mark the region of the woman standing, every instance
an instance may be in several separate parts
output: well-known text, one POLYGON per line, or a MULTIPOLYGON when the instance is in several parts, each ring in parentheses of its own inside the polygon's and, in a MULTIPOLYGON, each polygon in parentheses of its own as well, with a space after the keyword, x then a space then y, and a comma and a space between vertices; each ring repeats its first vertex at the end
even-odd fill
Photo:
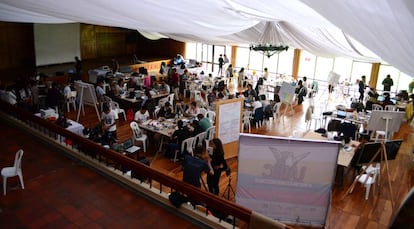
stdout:
POLYGON ((208 174, 207 177, 207 181, 209 192, 215 194, 215 195, 219 195, 219 181, 222 171, 226 171, 228 167, 226 162, 224 158, 224 152, 222 143, 220 139, 216 138, 211 141, 212 143, 213 152, 211 156, 211 160, 210 162, 212 169, 213 167, 214 174, 208 174))

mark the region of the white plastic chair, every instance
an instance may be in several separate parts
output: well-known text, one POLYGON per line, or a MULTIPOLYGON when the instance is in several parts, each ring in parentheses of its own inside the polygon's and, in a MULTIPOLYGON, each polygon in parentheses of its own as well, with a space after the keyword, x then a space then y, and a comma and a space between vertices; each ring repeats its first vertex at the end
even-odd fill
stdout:
POLYGON ((194 138, 193 144, 192 148, 194 149, 198 146, 202 146, 202 145, 205 140, 206 136, 206 132, 204 132, 197 134, 194 138))
POLYGON ((280 119, 280 108, 282 103, 280 101, 279 103, 275 103, 272 109, 273 115, 273 120, 275 120, 279 121, 280 119))
POLYGON ((372 110, 383 110, 383 107, 381 105, 377 104, 372 104, 372 110))
MULTIPOLYGON (((380 163, 376 163, 376 166, 370 165, 366 169, 364 174, 358 175, 355 179, 360 183, 366 188, 365 199, 368 200, 370 189, 372 184, 374 184, 378 175, 379 175, 381 170, 380 165, 380 163)), ((349 193, 352 193, 354 187, 353 186, 349 193)), ((362 169, 365 169, 365 167, 362 167, 362 169)))
POLYGON ((251 120, 253 119, 252 112, 253 111, 244 111, 243 114, 243 118, 242 120, 243 124, 243 128, 247 127, 250 134, 251 132, 251 120))
POLYGON ((205 114, 205 118, 206 116, 210 121, 211 124, 214 124, 215 122, 215 115, 216 115, 214 111, 208 110, 207 111, 205 114))
POLYGON ((118 103, 114 101, 112 101, 108 104, 110 104, 111 109, 115 111, 117 114, 121 114, 122 113, 125 120, 127 120, 126 117, 125 110, 121 108, 120 108, 118 103))
POLYGON ((70 106, 71 104, 76 112, 76 103, 77 91, 71 91, 66 99, 67 111, 70 112, 70 106))
POLYGON ((214 139, 215 130, 215 126, 212 126, 205 131, 206 132, 205 141, 208 152, 210 152, 210 150, 208 150, 212 147, 209 147, 209 142, 213 139, 214 139))
POLYGON ((21 161, 24 151, 21 149, 16 152, 15 157, 14 163, 13 167, 5 167, 1 170, 1 174, 3 179, 3 194, 6 195, 6 192, 7 178, 10 177, 18 176, 19 178, 22 189, 24 189, 24 185, 22 172, 21 165, 21 161))
POLYGON ((139 127, 137 123, 134 121, 133 120, 130 124, 130 126, 133 132, 133 136, 135 141, 141 141, 143 146, 144 152, 146 152, 146 147, 147 135, 142 133, 142 131, 139 127))
POLYGON ((395 105, 386 105, 385 108, 386 111, 397 111, 397 106, 395 105))
MULTIPOLYGON (((186 151, 193 156, 194 156, 193 151, 193 142, 195 138, 193 137, 191 137, 186 139, 182 142, 181 147, 181 153, 184 153, 186 151)), ((177 151, 175 154, 174 161, 176 161, 177 153, 177 151)))
POLYGON ((160 107, 156 107, 158 108, 155 108, 153 116, 154 116, 154 119, 158 119, 158 114, 161 108, 160 107))
POLYGON ((200 112, 200 114, 203 114, 201 115, 206 116, 207 110, 208 109, 203 108, 199 108, 200 112))

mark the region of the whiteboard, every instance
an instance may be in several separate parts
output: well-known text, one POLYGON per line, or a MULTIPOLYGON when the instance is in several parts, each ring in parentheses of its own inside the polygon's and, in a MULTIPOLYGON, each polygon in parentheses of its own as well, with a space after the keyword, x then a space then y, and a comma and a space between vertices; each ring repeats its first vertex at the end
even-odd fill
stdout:
POLYGON ((336 86, 338 84, 340 77, 340 75, 332 71, 331 71, 328 76, 328 83, 333 86, 336 86))
POLYGON ((339 142, 327 142, 248 134, 241 134, 239 139, 238 168, 236 191, 236 203, 267 216, 285 223, 312 226, 321 226, 325 224, 331 201, 331 192, 334 181, 339 151, 339 142))
POLYGON ((295 86, 291 85, 291 84, 286 82, 282 82, 282 85, 279 92, 279 96, 281 101, 282 102, 286 104, 291 104, 294 102, 295 86))
POLYGON ((74 84, 76 92, 77 90, 77 95, 79 95, 79 100, 82 96, 82 101, 79 101, 83 104, 94 106, 97 104, 97 98, 94 85, 80 81, 75 81, 74 84))
POLYGON ((219 113, 218 138, 225 144, 232 142, 238 141, 240 132, 241 114, 242 107, 242 103, 240 99, 235 99, 234 102, 226 103, 219 105, 219 113))

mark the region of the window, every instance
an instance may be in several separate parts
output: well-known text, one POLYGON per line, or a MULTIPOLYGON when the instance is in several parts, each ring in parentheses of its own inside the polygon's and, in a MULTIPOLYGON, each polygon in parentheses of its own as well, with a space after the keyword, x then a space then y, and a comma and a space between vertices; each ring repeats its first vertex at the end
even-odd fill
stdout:
POLYGON ((298 75, 302 77, 305 76, 306 76, 310 79, 314 78, 316 56, 304 50, 303 49, 300 59, 298 75))
MULTIPOLYGON (((329 73, 333 70, 333 65, 334 59, 330 58, 318 57, 316 58, 315 77, 313 78, 320 80, 328 80, 329 73)), ((341 80, 340 78, 339 83, 341 80)))
POLYGON ((357 79, 361 79, 361 76, 364 75, 366 76, 366 84, 368 84, 370 80, 371 71, 372 67, 372 64, 370 63, 361 62, 353 61, 351 76, 350 83, 351 83, 355 84, 357 79))
POLYGON ((288 75, 292 75, 293 64, 294 50, 295 49, 290 49, 287 51, 283 51, 280 53, 279 54, 278 61, 278 66, 277 73, 288 75))
MULTIPOLYGON (((381 90, 381 92, 384 88, 382 84, 382 82, 386 77, 389 74, 393 80, 393 84, 394 84, 391 88, 391 92, 396 92, 398 89, 398 81, 400 73, 400 71, 392 66, 384 64, 381 64, 379 70, 377 83, 376 88, 377 90, 381 90)), ((406 90, 408 87, 408 83, 406 87, 405 85, 406 90)))
POLYGON ((351 73, 352 69, 352 63, 353 63, 352 59, 345 58, 341 57, 336 57, 334 60, 333 67, 333 71, 341 76, 340 80, 338 81, 343 82, 341 81, 346 81, 350 82, 351 73))

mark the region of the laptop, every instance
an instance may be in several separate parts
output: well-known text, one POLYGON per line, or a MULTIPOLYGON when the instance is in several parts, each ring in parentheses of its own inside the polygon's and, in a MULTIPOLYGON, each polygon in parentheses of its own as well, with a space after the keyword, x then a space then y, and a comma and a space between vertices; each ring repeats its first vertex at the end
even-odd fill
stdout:
POLYGON ((346 118, 347 112, 346 111, 338 110, 337 113, 337 117, 340 118, 346 118))
POLYGON ((126 140, 123 144, 124 151, 130 154, 133 153, 137 152, 136 151, 140 150, 140 147, 134 146, 133 141, 132 139, 127 139, 129 140, 126 140))

